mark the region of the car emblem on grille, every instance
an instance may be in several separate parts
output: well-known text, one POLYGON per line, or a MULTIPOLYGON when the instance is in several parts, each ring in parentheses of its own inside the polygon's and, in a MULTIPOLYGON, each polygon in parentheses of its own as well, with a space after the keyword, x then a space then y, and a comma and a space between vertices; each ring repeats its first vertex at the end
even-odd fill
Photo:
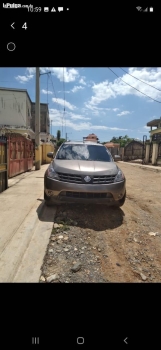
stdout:
POLYGON ((87 176, 83 179, 87 182, 90 182, 91 180, 92 179, 88 176, 87 176))

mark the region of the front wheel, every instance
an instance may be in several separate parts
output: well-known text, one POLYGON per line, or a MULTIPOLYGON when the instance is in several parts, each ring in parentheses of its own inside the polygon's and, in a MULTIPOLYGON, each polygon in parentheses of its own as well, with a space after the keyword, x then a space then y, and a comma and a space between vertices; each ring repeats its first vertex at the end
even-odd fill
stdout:
POLYGON ((125 193, 123 197, 119 200, 116 202, 116 206, 118 207, 122 207, 124 205, 126 198, 126 190, 125 193))

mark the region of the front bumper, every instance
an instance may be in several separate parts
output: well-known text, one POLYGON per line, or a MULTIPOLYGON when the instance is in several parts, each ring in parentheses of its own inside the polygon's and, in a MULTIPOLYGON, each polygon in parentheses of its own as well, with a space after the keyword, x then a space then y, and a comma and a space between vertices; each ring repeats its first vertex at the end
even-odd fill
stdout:
POLYGON ((110 184, 80 184, 63 182, 59 181, 46 177, 44 179, 44 187, 45 199, 51 202, 60 204, 64 202, 77 203, 104 203, 112 205, 113 204, 124 196, 126 189, 126 180, 124 179, 123 181, 110 184))

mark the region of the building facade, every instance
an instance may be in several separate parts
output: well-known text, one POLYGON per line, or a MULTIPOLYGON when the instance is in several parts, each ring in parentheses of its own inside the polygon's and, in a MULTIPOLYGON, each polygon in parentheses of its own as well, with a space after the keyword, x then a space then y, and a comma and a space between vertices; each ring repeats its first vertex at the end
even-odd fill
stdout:
POLYGON ((31 105, 32 103, 27 91, 27 90, 20 89, 6 88, 0 88, 0 126, 8 126, 8 127, 12 126, 17 127, 30 128, 31 126, 31 105))
MULTIPOLYGON (((30 97, 26 89, 2 88, 0 88, 0 129, 3 131, 8 131, 22 133, 20 134, 28 133, 33 140, 35 137, 35 103, 31 101, 30 97)), ((44 103, 40 103, 40 139, 43 139, 46 143, 50 138, 50 122, 49 115, 48 104, 44 103)))
POLYGON ((87 137, 83 137, 83 140, 87 141, 98 142, 99 139, 98 138, 93 132, 91 135, 90 133, 87 137))
MULTIPOLYGON (((40 103, 40 136, 45 142, 50 136, 50 120, 49 115, 48 104, 44 103, 40 103)), ((31 126, 33 131, 35 132, 35 103, 32 103, 31 112, 32 117, 31 122, 31 126)))
POLYGON ((146 148, 145 161, 147 164, 150 163, 153 165, 161 165, 161 116, 160 119, 155 119, 147 123, 147 127, 148 125, 151 129, 149 132, 150 136, 150 140, 146 142, 146 148), (152 128, 155 127, 155 129, 152 128))

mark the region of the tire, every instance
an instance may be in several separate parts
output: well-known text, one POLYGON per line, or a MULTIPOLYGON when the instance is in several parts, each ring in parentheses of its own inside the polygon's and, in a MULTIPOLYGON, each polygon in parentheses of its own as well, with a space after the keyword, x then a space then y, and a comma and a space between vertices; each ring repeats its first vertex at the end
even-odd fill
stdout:
POLYGON ((121 199, 116 202, 116 206, 118 207, 122 207, 124 205, 126 198, 126 190, 125 193, 123 197, 121 198, 123 199, 121 199))

